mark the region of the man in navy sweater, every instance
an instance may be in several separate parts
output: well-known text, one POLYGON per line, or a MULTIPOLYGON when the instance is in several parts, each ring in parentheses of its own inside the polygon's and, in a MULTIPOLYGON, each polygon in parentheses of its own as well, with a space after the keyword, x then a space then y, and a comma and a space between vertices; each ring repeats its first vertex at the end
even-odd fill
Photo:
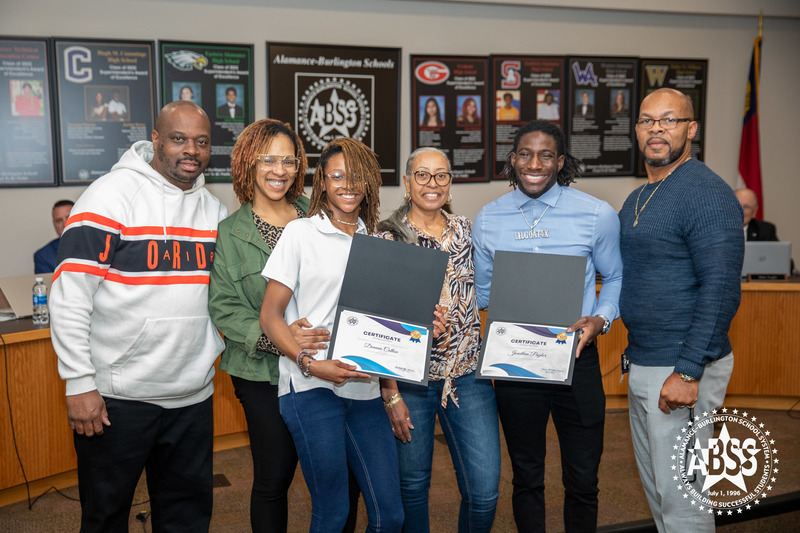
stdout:
MULTIPOLYGON (((620 212, 623 282, 620 303, 621 317, 629 332, 625 355, 631 364, 628 393, 633 444, 641 480, 659 531, 714 532, 713 513, 701 512, 684 490, 677 490, 675 439, 689 426, 691 407, 700 415, 721 406, 733 366, 733 354, 727 331, 740 303, 740 276, 743 258, 742 210, 731 187, 701 162, 691 157, 691 141, 697 130, 691 98, 674 89, 659 89, 643 99, 636 125, 637 139, 646 165, 648 183, 631 193, 620 212)), ((695 435, 704 447, 713 428, 710 423, 695 435)), ((695 482, 702 484, 704 475, 695 482)))

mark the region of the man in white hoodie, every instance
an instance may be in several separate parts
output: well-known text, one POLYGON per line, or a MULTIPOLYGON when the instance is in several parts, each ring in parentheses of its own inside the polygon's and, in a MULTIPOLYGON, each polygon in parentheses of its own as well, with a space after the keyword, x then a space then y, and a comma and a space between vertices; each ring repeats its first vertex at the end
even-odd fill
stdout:
POLYGON ((141 471, 146 469, 154 530, 183 531, 208 531, 212 508, 212 403, 214 361, 224 346, 208 315, 207 292, 218 224, 227 214, 225 207, 205 189, 203 173, 210 160, 210 123, 204 111, 192 102, 177 101, 164 106, 157 118, 151 141, 136 142, 110 171, 91 185, 76 202, 63 234, 51 291, 52 339, 59 361, 59 373, 66 382, 66 403, 70 428, 74 430, 82 513, 81 531, 128 531, 130 506, 141 471))

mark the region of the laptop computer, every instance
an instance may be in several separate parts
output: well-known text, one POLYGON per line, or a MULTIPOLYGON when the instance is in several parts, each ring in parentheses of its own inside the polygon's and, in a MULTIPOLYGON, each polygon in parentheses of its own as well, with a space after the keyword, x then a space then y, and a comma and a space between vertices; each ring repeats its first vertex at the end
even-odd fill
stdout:
POLYGON ((32 316, 33 308, 32 290, 36 277, 42 277, 45 284, 48 288, 48 295, 52 281, 53 273, 42 274, 19 276, 0 278, 0 320, 12 320, 32 316))
POLYGON ((746 277, 751 274, 758 275, 785 275, 787 276, 791 274, 791 242, 759 241, 749 241, 745 243, 745 251, 741 277, 746 277))

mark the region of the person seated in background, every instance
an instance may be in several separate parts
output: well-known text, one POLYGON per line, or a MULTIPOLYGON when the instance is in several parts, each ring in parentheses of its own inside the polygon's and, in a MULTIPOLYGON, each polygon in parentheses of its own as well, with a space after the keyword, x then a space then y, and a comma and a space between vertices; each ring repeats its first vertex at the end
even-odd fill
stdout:
POLYGON ((58 237, 34 253, 34 268, 35 274, 44 273, 51 273, 55 271, 56 263, 60 240, 62 234, 74 202, 70 200, 60 200, 53 205, 52 212, 52 222, 58 237))
POLYGON ((752 190, 745 188, 735 190, 736 196, 742 208, 744 215, 743 229, 746 241, 778 241, 775 224, 755 219, 759 206, 756 195, 752 190))
MULTIPOLYGON (((776 226, 772 223, 756 219, 755 216, 758 210, 758 201, 754 191, 746 188, 741 188, 734 191, 744 213, 743 231, 746 241, 779 241, 776 230, 776 226)), ((795 261, 792 258, 790 268, 792 274, 795 270, 795 261)))

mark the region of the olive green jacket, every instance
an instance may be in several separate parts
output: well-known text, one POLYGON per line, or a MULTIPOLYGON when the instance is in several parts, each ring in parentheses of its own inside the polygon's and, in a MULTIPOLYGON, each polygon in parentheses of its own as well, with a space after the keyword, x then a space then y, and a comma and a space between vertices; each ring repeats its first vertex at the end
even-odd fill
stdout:
MULTIPOLYGON (((277 385, 279 376, 278 355, 256 350, 261 332, 259 317, 267 282, 261 274, 272 250, 264 241, 253 220, 251 203, 247 203, 219 224, 214 259, 210 276, 209 299, 209 311, 212 320, 225 337, 225 346, 220 367, 231 375, 252 381, 267 382, 277 385)), ((305 213, 308 209, 309 198, 302 195, 296 202, 305 213)))

